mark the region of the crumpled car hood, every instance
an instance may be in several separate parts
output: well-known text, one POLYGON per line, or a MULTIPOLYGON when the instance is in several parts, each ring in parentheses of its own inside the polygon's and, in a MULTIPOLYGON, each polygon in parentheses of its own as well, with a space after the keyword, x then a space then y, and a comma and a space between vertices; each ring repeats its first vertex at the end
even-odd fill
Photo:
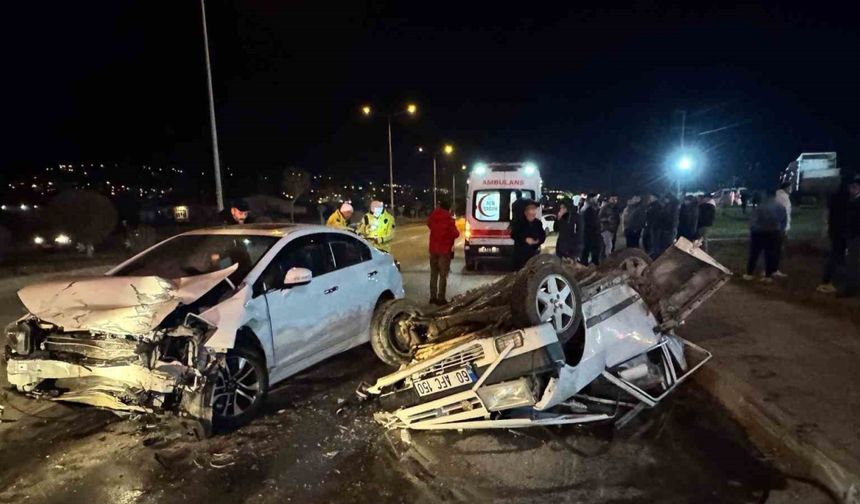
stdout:
POLYGON ((153 276, 108 276, 88 277, 51 281, 27 286, 18 292, 19 298, 30 313, 42 320, 61 327, 66 331, 82 330, 138 336, 146 336, 181 304, 193 303, 239 268, 237 263, 225 269, 201 275, 169 279, 153 276))

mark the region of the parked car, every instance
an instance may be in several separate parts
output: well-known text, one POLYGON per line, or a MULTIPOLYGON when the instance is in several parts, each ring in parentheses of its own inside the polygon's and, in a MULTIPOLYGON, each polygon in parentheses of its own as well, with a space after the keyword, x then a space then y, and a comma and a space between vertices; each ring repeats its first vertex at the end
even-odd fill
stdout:
POLYGON ((29 313, 6 328, 3 347, 9 383, 22 392, 50 389, 57 399, 130 412, 178 411, 199 419, 204 427, 234 427, 249 421, 260 408, 270 386, 320 361, 368 341, 371 317, 384 301, 405 296, 401 276, 391 256, 372 247, 353 234, 321 226, 260 224, 197 230, 177 235, 155 245, 117 266, 103 276, 51 281, 26 287, 18 295, 29 313))
POLYGON ((541 216, 542 223, 545 233, 549 234, 554 232, 554 226, 556 219, 556 214, 545 214, 541 216))

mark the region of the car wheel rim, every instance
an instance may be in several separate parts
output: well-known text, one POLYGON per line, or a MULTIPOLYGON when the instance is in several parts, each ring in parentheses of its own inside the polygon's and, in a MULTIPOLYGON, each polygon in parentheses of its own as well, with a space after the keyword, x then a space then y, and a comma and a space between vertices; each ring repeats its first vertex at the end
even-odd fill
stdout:
POLYGON ((540 321, 550 323, 559 334, 570 328, 575 318, 577 303, 572 287, 566 278, 557 274, 551 274, 542 280, 537 291, 536 300, 536 308, 540 321))
POLYGON ((229 355, 219 369, 213 392, 212 406, 215 415, 224 418, 239 416, 249 409, 257 400, 260 393, 260 377, 256 366, 249 360, 239 356, 229 355))
POLYGON ((402 356, 411 356, 414 347, 411 335, 408 326, 412 313, 405 313, 396 317, 391 325, 389 336, 394 350, 402 356))

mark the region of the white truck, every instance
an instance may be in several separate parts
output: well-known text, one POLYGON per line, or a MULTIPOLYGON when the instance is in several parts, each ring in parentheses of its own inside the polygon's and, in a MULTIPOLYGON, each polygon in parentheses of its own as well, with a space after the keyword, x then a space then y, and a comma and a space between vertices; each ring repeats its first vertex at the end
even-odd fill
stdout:
POLYGON ((782 182, 791 183, 793 192, 800 194, 813 195, 822 195, 832 193, 837 189, 840 182, 840 170, 838 166, 836 152, 814 152, 810 153, 801 153, 797 159, 789 164, 782 174, 782 182))

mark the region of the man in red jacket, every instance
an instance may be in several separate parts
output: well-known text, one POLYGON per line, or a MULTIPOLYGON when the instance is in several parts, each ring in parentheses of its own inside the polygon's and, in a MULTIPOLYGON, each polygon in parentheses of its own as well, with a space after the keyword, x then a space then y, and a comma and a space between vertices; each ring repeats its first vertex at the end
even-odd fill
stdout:
POLYGON ((429 247, 431 277, 430 282, 430 304, 443 305, 447 304, 446 295, 447 279, 450 269, 450 264, 454 254, 454 244, 459 235, 454 219, 450 212, 450 205, 449 201, 441 200, 437 208, 429 215, 427 223, 430 230, 429 247))

